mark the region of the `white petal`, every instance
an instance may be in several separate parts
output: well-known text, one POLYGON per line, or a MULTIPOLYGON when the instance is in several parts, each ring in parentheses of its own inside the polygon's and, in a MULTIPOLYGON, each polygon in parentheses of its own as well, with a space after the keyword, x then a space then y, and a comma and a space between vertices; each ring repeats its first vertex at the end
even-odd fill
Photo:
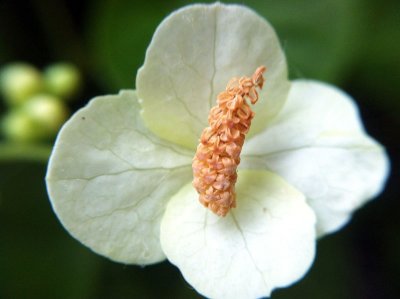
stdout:
POLYGON ((274 174, 264 171, 240 171, 237 186, 238 207, 230 212, 225 218, 220 218, 199 204, 197 194, 189 184, 183 188, 170 201, 161 224, 161 245, 169 260, 179 268, 187 281, 200 293, 210 298, 257 298, 269 295, 274 288, 286 286, 300 279, 309 268, 314 258, 315 244, 315 215, 305 202, 303 195, 274 174))
POLYGON ((253 123, 252 128, 254 132, 265 127, 265 120, 275 115, 283 105, 289 90, 286 61, 273 28, 263 19, 253 11, 243 6, 217 3, 211 5, 194 5, 186 7, 172 14, 162 22, 158 28, 148 49, 143 67, 139 70, 136 83, 138 95, 142 102, 144 120, 150 129, 163 138, 194 149, 201 132, 207 125, 207 119, 210 108, 215 105, 217 95, 224 90, 230 78, 240 76, 251 76, 258 66, 265 65, 268 69, 266 73, 267 80, 255 109, 259 116, 253 123))
POLYGON ((276 172, 283 177, 306 195, 307 201, 316 213, 318 221, 317 226, 320 235, 336 231, 342 227, 350 218, 352 212, 363 204, 377 195, 383 188, 388 172, 388 159, 384 148, 366 134, 363 128, 357 108, 350 97, 335 87, 318 82, 298 80, 293 83, 287 103, 279 116, 265 131, 246 142, 243 152, 242 166, 252 168, 265 168, 276 172))
POLYGON ((157 262, 165 258, 159 243, 159 226, 167 200, 191 179, 191 155, 181 148, 160 140, 146 130, 138 114, 140 108, 134 91, 123 91, 119 95, 98 97, 92 100, 89 105, 79 111, 65 124, 59 135, 51 157, 46 180, 49 193, 54 210, 67 230, 76 238, 96 252, 117 261, 128 263, 145 264, 157 262))

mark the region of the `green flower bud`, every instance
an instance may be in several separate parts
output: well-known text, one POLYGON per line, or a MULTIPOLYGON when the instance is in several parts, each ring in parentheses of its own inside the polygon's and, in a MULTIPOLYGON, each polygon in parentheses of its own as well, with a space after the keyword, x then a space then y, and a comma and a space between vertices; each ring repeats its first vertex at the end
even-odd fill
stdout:
POLYGON ((58 131, 62 125, 66 120, 69 114, 68 109, 64 103, 58 98, 51 95, 41 94, 43 95, 38 95, 30 99, 22 108, 23 112, 36 122, 40 126, 47 137, 53 137, 58 131))
POLYGON ((42 128, 28 115, 17 109, 18 110, 13 110, 7 114, 5 116, 2 121, 2 131, 4 136, 8 139, 15 142, 32 142, 44 138, 44 134, 42 128))
POLYGON ((30 65, 23 63, 15 63, 7 66, 2 69, 0 73, 0 90, 4 97, 7 102, 11 105, 18 105, 25 102, 27 99, 41 91, 43 87, 43 84, 41 74, 37 69, 30 65))
POLYGON ((58 63, 50 66, 45 69, 44 74, 44 78, 47 90, 54 95, 68 100, 74 97, 79 91, 81 87, 82 82, 82 78, 80 73, 78 69, 73 65, 68 63, 58 63))

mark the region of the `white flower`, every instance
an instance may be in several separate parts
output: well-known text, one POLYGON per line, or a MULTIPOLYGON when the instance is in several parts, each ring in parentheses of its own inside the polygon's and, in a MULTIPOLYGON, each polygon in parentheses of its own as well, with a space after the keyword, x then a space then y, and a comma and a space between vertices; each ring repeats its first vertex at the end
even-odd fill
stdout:
POLYGON ((145 265, 159 262, 167 258, 180 269, 185 278, 199 293, 211 298, 255 298, 269 295, 273 289, 289 285, 301 278, 308 270, 314 258, 316 237, 336 231, 348 222, 353 211, 378 194, 383 187, 388 171, 388 161, 384 149, 364 132, 354 100, 336 88, 320 82, 304 80, 288 81, 286 61, 274 31, 266 21, 246 7, 217 4, 211 5, 195 5, 186 7, 172 14, 159 26, 147 51, 145 63, 137 75, 137 91, 123 91, 116 95, 95 98, 68 121, 59 134, 50 162, 47 177, 47 185, 53 207, 61 222, 72 235, 94 251, 118 262, 145 265), (223 218, 217 216, 198 203, 198 195, 191 185, 191 163, 201 131, 207 124, 207 116, 210 108, 231 77, 251 74, 260 65, 267 66, 266 81, 255 109, 256 115, 242 152, 237 186, 237 207, 223 218))

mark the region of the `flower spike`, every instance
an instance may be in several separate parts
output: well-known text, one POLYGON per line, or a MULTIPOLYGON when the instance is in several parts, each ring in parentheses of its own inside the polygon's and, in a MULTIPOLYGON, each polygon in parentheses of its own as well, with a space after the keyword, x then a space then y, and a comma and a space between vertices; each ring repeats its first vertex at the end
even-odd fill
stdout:
POLYGON ((220 93, 217 98, 217 105, 211 108, 208 120, 210 126, 203 130, 192 165, 194 178, 193 185, 199 194, 199 201, 219 216, 224 216, 228 213, 230 209, 236 207, 236 202, 235 185, 237 178, 236 170, 240 162, 240 154, 245 139, 245 135, 250 129, 251 121, 255 115, 248 103, 255 104, 258 99, 258 93, 256 88, 262 88, 264 81, 263 74, 267 68, 260 66, 251 77, 232 78, 226 88, 226 90, 220 93))

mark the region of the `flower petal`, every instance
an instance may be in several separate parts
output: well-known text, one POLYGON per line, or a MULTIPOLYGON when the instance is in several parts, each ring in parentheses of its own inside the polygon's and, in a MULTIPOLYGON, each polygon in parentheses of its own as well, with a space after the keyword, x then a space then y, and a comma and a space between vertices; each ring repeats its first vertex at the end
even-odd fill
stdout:
POLYGON ((340 229, 350 218, 352 212, 363 204, 377 195, 383 188, 388 172, 388 159, 384 148, 366 134, 363 128, 357 108, 351 98, 337 88, 319 82, 298 80, 294 82, 285 107, 275 121, 265 131, 246 142, 243 151, 242 166, 246 168, 262 168, 274 171, 283 177, 306 195, 307 201, 317 214, 317 227, 319 235, 330 233, 340 229))
POLYGON ((162 141, 146 130, 139 115, 139 105, 134 91, 122 91, 119 95, 98 97, 92 100, 89 105, 77 112, 65 125, 59 135, 49 163, 47 178, 47 187, 54 210, 65 227, 73 236, 96 252, 117 261, 128 263, 145 264, 157 262, 165 258, 159 243, 159 226, 167 201, 186 183, 191 179, 191 153, 169 143, 162 141))
POLYGON ((143 117, 147 126, 160 137, 190 148, 194 148, 202 131, 207 125, 207 119, 210 108, 215 105, 217 95, 224 90, 230 78, 237 76, 250 76, 259 65, 267 66, 266 82, 255 110, 259 117, 252 125, 254 133, 265 127, 265 120, 275 115, 283 105, 289 90, 285 57, 272 26, 253 11, 243 6, 217 3, 212 5, 192 5, 177 11, 164 20, 158 28, 147 51, 144 65, 138 72, 136 86, 143 109, 143 117))
POLYGON ((304 196, 279 177, 266 171, 240 171, 237 185, 238 207, 230 212, 225 218, 219 217, 203 207, 198 201, 198 195, 190 185, 185 186, 170 201, 161 224, 161 245, 169 260, 179 268, 187 281, 200 293, 210 298, 257 298, 269 295, 274 288, 286 286, 300 279, 309 268, 314 258, 315 244, 315 215, 305 202, 304 196))

